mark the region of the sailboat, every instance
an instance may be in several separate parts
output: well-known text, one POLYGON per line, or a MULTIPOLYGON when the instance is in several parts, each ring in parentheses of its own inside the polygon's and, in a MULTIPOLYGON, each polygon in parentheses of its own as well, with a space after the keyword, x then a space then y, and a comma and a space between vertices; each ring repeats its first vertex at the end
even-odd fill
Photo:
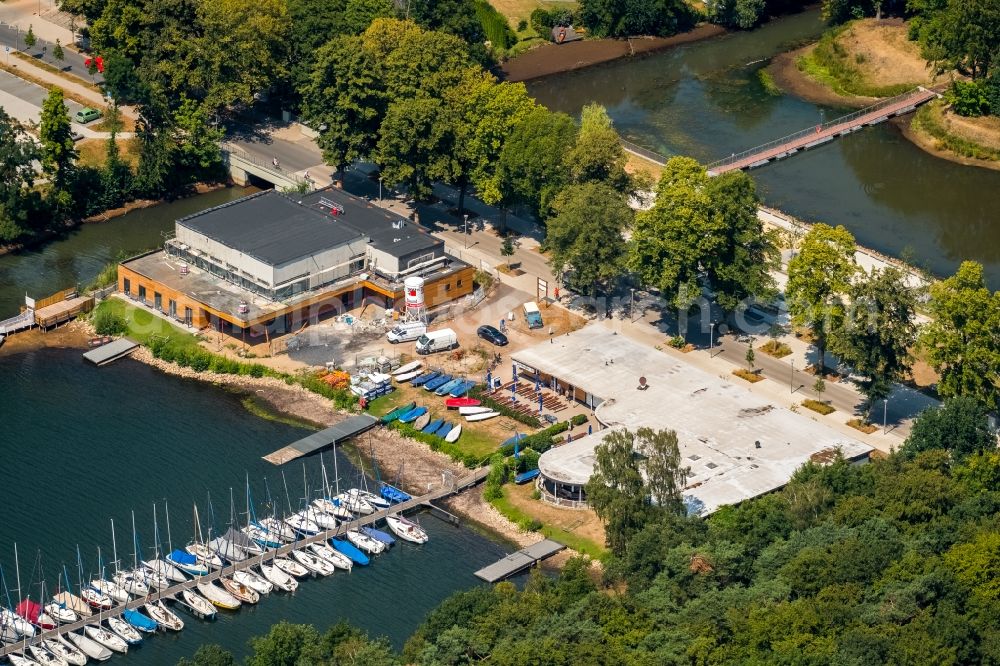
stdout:
MULTIPOLYGON (((87 663, 88 657, 84 652, 69 643, 63 638, 59 636, 54 636, 53 638, 41 640, 41 645, 45 647, 51 653, 60 658, 67 664, 74 666, 83 666, 87 663)), ((108 652, 108 659, 110 656, 110 652, 108 652)))
POLYGON ((316 573, 311 571, 296 561, 289 559, 278 557, 272 560, 274 567, 293 578, 300 579, 311 577, 316 573))
POLYGON ((209 602, 206 598, 194 590, 186 589, 181 591, 181 598, 185 606, 194 614, 198 617, 208 620, 215 619, 217 612, 213 604, 209 602))
MULTIPOLYGON (((0 607, 0 624, 10 629, 16 634, 16 638, 30 638, 36 635, 36 629, 28 620, 6 607, 0 607)), ((17 589, 15 598, 19 597, 21 589, 17 545, 15 542, 14 547, 17 589)), ((3 578, 3 585, 7 599, 8 606, 10 605, 10 597, 5 578, 3 578)), ((0 570, 0 575, 2 575, 2 570, 0 570)))
POLYGON ((144 575, 138 566, 134 516, 134 511, 132 517, 133 539, 133 551, 135 568, 131 571, 119 570, 116 545, 116 539, 113 520, 111 521, 112 529, 113 545, 116 571, 112 578, 113 582, 129 594, 138 597, 144 597, 148 595, 150 590, 144 579, 144 575))
POLYGON ((101 577, 90 581, 90 588, 105 596, 110 598, 119 603, 125 603, 129 601, 130 597, 127 591, 104 578, 104 567, 99 546, 98 551, 99 569, 101 577))
MULTIPOLYGON (((273 586, 280 590, 287 592, 294 592, 298 587, 298 581, 291 575, 278 566, 276 562, 272 562, 271 564, 261 563, 260 568, 263 575, 273 586)), ((309 574, 303 568, 304 575, 309 574)), ((286 560, 289 564, 295 564, 286 560)))
POLYGON ((335 549, 350 559, 354 564, 358 564, 364 566, 370 564, 370 559, 360 550, 348 541, 338 538, 334 538, 329 541, 335 549))
POLYGON ((110 631, 99 625, 87 625, 84 629, 86 636, 93 641, 115 652, 125 654, 128 650, 128 643, 120 637, 110 631))
MULTIPOLYGON (((172 583, 186 582, 187 578, 182 570, 165 559, 161 559, 160 548, 160 538, 158 530, 158 524, 156 507, 155 502, 153 506, 154 526, 154 558, 151 560, 144 560, 143 565, 149 571, 172 583)), ((170 532, 168 507, 165 501, 165 509, 167 513, 168 551, 173 551, 170 532)))
POLYGON ((143 633, 155 633, 158 628, 158 623, 153 619, 134 608, 124 610, 121 618, 136 630, 143 633))
POLYGON ((259 575, 250 569, 237 571, 232 575, 233 580, 254 590, 262 595, 270 594, 275 586, 265 578, 259 575))
POLYGON ((112 632, 125 641, 128 645, 137 645, 141 643, 143 638, 137 629, 121 616, 110 616, 107 620, 108 626, 112 632))
POLYGON ((369 515, 375 512, 375 508, 368 502, 364 499, 355 494, 351 494, 349 490, 336 496, 334 499, 351 511, 357 514, 365 515, 369 515))
POLYGON ((388 508, 391 504, 389 501, 366 490, 362 490, 357 488, 350 488, 344 494, 358 501, 363 501, 376 510, 388 508))
MULTIPOLYGON (((223 563, 219 555, 212 551, 204 542, 202 538, 200 522, 198 516, 197 504, 193 504, 193 515, 195 530, 194 540, 185 547, 186 551, 197 558, 200 563, 212 568, 222 568, 223 563)), ((183 568, 168 556, 171 562, 183 569, 183 568)), ((191 574, 194 575, 204 575, 202 574, 191 574)))
POLYGON ((239 609, 242 604, 240 600, 236 598, 224 589, 209 582, 197 582, 197 588, 200 593, 214 605, 220 608, 231 610, 239 609))
POLYGON ((356 547, 370 554, 378 554, 383 553, 387 546, 383 543, 357 530, 347 530, 346 535, 347 539, 356 547))
POLYGON ((41 666, 68 666, 66 661, 60 657, 52 653, 40 643, 28 647, 31 657, 41 666))
POLYGON ((78 583, 80 591, 80 598, 89 606, 100 611, 110 609, 114 604, 114 600, 109 596, 91 587, 84 587, 83 580, 83 567, 79 547, 77 544, 77 553, 78 583))
POLYGON ((389 527, 397 536, 408 541, 421 544, 426 543, 429 539, 427 533, 420 527, 416 524, 397 514, 391 514, 386 516, 386 521, 389 527))
POLYGON ((245 584, 238 582, 232 578, 222 577, 220 581, 225 589, 230 594, 241 602, 248 604, 254 604, 258 603, 260 599, 260 595, 257 591, 245 584))
MULTIPOLYGON (((60 623, 67 624, 75 622, 79 619, 90 615, 90 610, 82 599, 70 593, 60 590, 45 607, 45 612, 51 616, 60 623)), ((70 584, 65 566, 63 566, 63 575, 58 578, 60 587, 65 579, 66 589, 70 589, 70 584)))
POLYGON ((271 530, 265 527, 257 520, 255 508, 252 501, 248 475, 247 474, 246 484, 247 524, 241 530, 245 535, 257 545, 260 551, 279 548, 282 544, 282 540, 280 534, 272 533, 271 530))
POLYGON ((324 559, 337 568, 349 571, 352 570, 353 564, 351 560, 338 551, 326 544, 321 542, 314 542, 307 547, 316 555, 324 559))
POLYGON ((94 640, 83 633, 69 632, 61 637, 56 637, 56 641, 68 639, 69 642, 88 657, 97 661, 106 661, 111 658, 113 653, 108 647, 94 640))
POLYGON ((309 552, 299 549, 291 551, 291 557, 300 564, 309 570, 323 576, 331 575, 334 571, 334 566, 330 563, 309 552))
POLYGON ((175 631, 179 631, 184 628, 184 624, 180 617, 172 611, 166 607, 162 600, 157 600, 147 603, 144 607, 149 615, 158 625, 166 630, 175 631))
MULTIPOLYGON (((327 471, 321 454, 321 467, 323 483, 323 489, 324 496, 313 501, 312 504, 316 509, 327 513, 342 521, 347 521, 355 519, 353 513, 346 507, 331 498, 332 494, 331 489, 327 475, 327 471)), ((339 474, 337 467, 336 452, 334 452, 335 476, 339 474)), ((339 478, 337 478, 338 492, 339 495, 339 478)))
POLYGON ((7 656, 13 666, 39 666, 38 662, 26 656, 24 653, 13 652, 7 655, 7 656))

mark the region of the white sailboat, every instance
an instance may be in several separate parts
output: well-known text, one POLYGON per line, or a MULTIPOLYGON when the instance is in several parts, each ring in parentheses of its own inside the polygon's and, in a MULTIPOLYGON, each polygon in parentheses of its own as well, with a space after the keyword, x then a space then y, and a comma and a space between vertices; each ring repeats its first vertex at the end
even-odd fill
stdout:
POLYGON ((67 662, 57 655, 52 653, 43 644, 38 644, 29 646, 28 650, 35 661, 42 666, 69 666, 67 662))
POLYGON ((346 534, 347 539, 356 547, 370 554, 379 554, 385 551, 386 544, 371 537, 357 530, 348 530, 346 534))
POLYGON ((231 578, 221 577, 220 581, 225 590, 229 592, 234 597, 243 603, 248 604, 257 604, 260 599, 260 594, 252 588, 231 578))
POLYGON ((97 661, 106 661, 111 658, 113 653, 109 648, 85 635, 80 633, 73 632, 69 632, 63 636, 54 638, 56 641, 68 639, 78 650, 82 652, 88 657, 97 661))
POLYGON ((233 580, 250 588, 262 595, 270 594, 274 588, 273 584, 263 577, 248 569, 238 571, 233 573, 233 580))
POLYGON ((358 500, 365 502, 377 510, 387 508, 392 504, 387 500, 366 490, 356 488, 352 488, 345 491, 345 494, 358 500))
POLYGON ((217 612, 214 606, 204 596, 193 590, 185 589, 181 591, 181 597, 183 601, 196 615, 205 619, 212 619, 216 616, 217 612))
POLYGON ((107 619, 109 628, 118 636, 124 640, 130 645, 136 645, 142 642, 143 638, 139 631, 120 616, 112 616, 107 619))
POLYGON ((300 564, 311 571, 323 576, 328 576, 334 573, 334 566, 330 563, 309 552, 301 549, 291 551, 291 556, 300 564))
MULTIPOLYGON (((342 521, 354 520, 354 514, 346 507, 341 504, 330 499, 333 494, 329 482, 325 465, 321 454, 321 466, 324 496, 313 501, 313 506, 319 510, 330 514, 342 521)), ((337 468, 336 453, 334 452, 335 475, 338 473, 337 468)), ((339 495, 339 477, 337 481, 339 495)))
POLYGON ((125 603, 129 601, 130 597, 127 591, 114 583, 104 578, 104 568, 100 548, 98 546, 98 555, 100 575, 102 577, 90 580, 90 587, 103 595, 111 598, 118 603, 125 603))
POLYGON ((224 589, 209 582, 198 582, 197 587, 198 591, 215 606, 229 610, 237 610, 242 604, 242 602, 224 589))
POLYGON ((344 570, 351 571, 354 563, 347 557, 327 544, 322 542, 316 542, 308 546, 313 553, 327 561, 335 567, 344 570))
POLYGON ((391 531, 399 537, 408 541, 421 544, 426 543, 429 539, 427 533, 420 527, 416 524, 397 514, 386 515, 386 521, 391 531))
MULTIPOLYGON (((43 640, 41 644, 50 652, 61 658, 64 662, 72 666, 85 666, 88 660, 88 656, 82 651, 68 642, 63 638, 59 636, 55 636, 52 638, 43 640)), ((95 647, 100 648, 100 646, 95 644, 95 647)), ((107 656, 110 657, 110 651, 107 656)))
POLYGON ((300 579, 310 577, 315 574, 299 563, 293 560, 279 557, 272 560, 274 567, 286 574, 296 579, 300 579))
POLYGON ((190 554, 197 558, 198 561, 206 566, 218 569, 223 567, 222 559, 205 544, 202 537, 200 522, 198 516, 197 504, 193 504, 193 516, 195 528, 194 540, 185 546, 185 550, 190 554))
POLYGON ((166 607, 162 600, 152 601, 143 606, 151 618, 157 622, 159 626, 171 631, 181 631, 184 627, 183 620, 172 611, 166 607))
POLYGON ((375 508, 365 500, 359 497, 350 495, 348 491, 336 496, 334 499, 354 513, 364 515, 369 515, 375 512, 375 508))
POLYGON ((13 666, 40 666, 36 661, 21 653, 14 652, 6 655, 13 666))
POLYGON ((299 533, 307 536, 311 536, 320 532, 321 528, 309 517, 305 511, 301 511, 292 514, 285 519, 285 523, 294 530, 299 533))
POLYGON ((273 516, 259 520, 259 525, 266 530, 270 539, 276 539, 286 543, 292 542, 296 539, 296 535, 292 529, 277 517, 273 516))
POLYGON ((465 406, 458 409, 460 415, 465 416, 481 414, 493 411, 490 407, 477 406, 465 406))
POLYGON ((108 630, 98 625, 89 625, 84 628, 85 635, 92 640, 115 652, 123 654, 128 651, 128 643, 120 637, 108 630))
POLYGON ((274 564, 261 563, 260 568, 263 576, 277 589, 287 592, 294 592, 298 587, 298 581, 293 577, 274 564))

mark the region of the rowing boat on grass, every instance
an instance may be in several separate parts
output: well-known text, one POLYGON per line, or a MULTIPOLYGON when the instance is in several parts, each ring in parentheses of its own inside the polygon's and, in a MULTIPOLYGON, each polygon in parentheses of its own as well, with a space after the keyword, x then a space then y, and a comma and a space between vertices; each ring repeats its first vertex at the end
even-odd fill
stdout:
POLYGON ((474 414, 486 413, 492 411, 491 408, 482 406, 466 406, 459 408, 459 414, 463 416, 476 415, 474 414))
POLYGON ((408 404, 397 408, 389 412, 380 418, 382 424, 389 424, 415 407, 415 402, 411 402, 408 404))
POLYGON ((448 398, 445 402, 447 408, 475 407, 480 406, 481 402, 480 400, 472 398, 466 398, 448 398))
POLYGON ((423 366, 423 362, 419 360, 415 360, 401 366, 395 370, 392 374, 393 376, 397 376, 411 372, 417 370, 423 366))
POLYGON ((462 425, 458 424, 448 432, 448 433, 445 437, 445 441, 449 443, 454 443, 458 440, 461 435, 462 431, 462 425))
POLYGON ((472 422, 487 420, 501 415, 499 412, 491 411, 486 412, 474 414, 465 417, 467 421, 472 422))

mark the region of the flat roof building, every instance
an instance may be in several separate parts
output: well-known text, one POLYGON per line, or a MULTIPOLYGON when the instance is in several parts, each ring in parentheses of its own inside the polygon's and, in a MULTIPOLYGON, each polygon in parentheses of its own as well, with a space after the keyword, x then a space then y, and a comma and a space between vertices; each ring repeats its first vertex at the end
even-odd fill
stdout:
MULTIPOLYGON (((811 460, 825 462, 833 459, 839 450, 847 460, 866 461, 873 448, 825 425, 773 403, 767 399, 652 348, 647 347, 594 323, 580 330, 512 354, 521 375, 534 378, 593 408, 596 418, 604 427, 636 429, 641 427, 676 430, 683 462, 691 471, 684 493, 689 512, 705 516, 724 505, 733 504, 782 488, 801 465, 811 460)), ((585 506, 586 499, 583 489, 593 472, 596 448, 608 431, 602 430, 547 451, 539 459, 539 488, 547 501, 566 506, 585 506)))
POLYGON ((322 314, 351 309, 370 296, 390 307, 403 297, 402 281, 411 275, 425 278, 425 302, 429 308, 472 292, 473 268, 445 253, 444 243, 409 220, 345 192, 330 188, 305 195, 287 195, 269 189, 177 220, 174 233, 161 250, 123 262, 119 271, 119 291, 197 329, 210 325, 224 331, 259 335, 292 330, 297 320, 316 319, 322 314))

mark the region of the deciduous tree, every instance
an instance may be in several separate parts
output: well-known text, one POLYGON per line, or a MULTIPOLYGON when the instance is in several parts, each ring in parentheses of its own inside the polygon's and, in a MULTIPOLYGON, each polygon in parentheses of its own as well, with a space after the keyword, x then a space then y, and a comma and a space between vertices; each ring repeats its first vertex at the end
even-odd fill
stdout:
POLYGON ((422 199, 429 197, 434 180, 447 176, 453 171, 452 158, 449 152, 450 127, 443 102, 439 99, 424 95, 416 97, 399 99, 390 105, 380 128, 376 161, 381 166, 384 179, 390 183, 404 183, 415 198, 422 199))
POLYGON ((16 240, 29 231, 29 223, 32 212, 37 208, 38 196, 33 190, 35 172, 32 162, 41 156, 34 140, 0 107, 0 241, 7 242, 16 240))
POLYGON ((591 181, 606 181, 617 189, 624 191, 628 187, 629 177, 624 168, 627 160, 618 135, 605 108, 597 104, 591 104, 583 107, 577 141, 570 150, 564 154, 573 182, 580 183, 591 181))
POLYGON ((664 430, 656 431, 650 428, 639 428, 636 432, 634 445, 643 458, 642 464, 646 488, 651 501, 660 509, 676 516, 684 516, 686 512, 683 497, 683 490, 691 470, 683 464, 676 432, 672 430, 664 430))
POLYGON ((938 391, 943 397, 970 396, 991 410, 998 407, 998 369, 1000 365, 1000 340, 996 337, 1000 326, 1000 295, 990 292, 986 285, 982 266, 974 262, 963 262, 954 276, 931 285, 929 304, 931 321, 923 327, 919 340, 929 362, 941 378, 938 384, 938 391))
POLYGON ((614 430, 603 437, 602 443, 596 446, 594 472, 585 488, 587 501, 604 524, 607 544, 613 553, 620 555, 624 553, 632 536, 642 528, 649 514, 648 492, 640 470, 640 464, 634 450, 635 435, 627 430, 614 430))
POLYGON ((994 450, 997 446, 997 437, 990 429, 987 410, 970 397, 955 397, 945 401, 941 406, 925 410, 916 419, 902 449, 905 454, 911 457, 921 452, 938 449, 951 452, 958 459, 977 453, 994 450))
POLYGON ((552 253, 549 262, 554 274, 559 275, 568 270, 568 284, 577 291, 592 295, 606 291, 623 272, 626 253, 626 243, 622 234, 632 226, 634 215, 624 196, 604 182, 589 182, 581 185, 570 185, 557 195, 553 203, 554 214, 547 222, 546 246, 552 253))
POLYGON ((894 267, 887 267, 857 279, 849 288, 850 307, 844 325, 835 331, 831 340, 831 346, 841 359, 850 365, 861 378, 855 382, 868 400, 868 414, 877 401, 888 398, 894 384, 902 380, 910 366, 910 349, 916 341, 915 313, 918 294, 916 289, 908 284, 906 274, 894 267))
POLYGON ((43 172, 51 178, 56 191, 65 191, 77 154, 72 134, 72 129, 67 107, 64 102, 63 90, 54 86, 43 102, 39 132, 43 172))
POLYGON ((551 202, 569 180, 569 169, 565 156, 575 143, 577 130, 572 118, 563 113, 555 113, 536 105, 518 124, 513 127, 501 153, 499 161, 500 183, 510 191, 505 198, 525 204, 543 220, 549 216, 551 202))
POLYGON ((819 356, 818 361, 819 375, 825 374, 825 356, 831 333, 841 326, 844 316, 844 305, 843 300, 858 269, 854 256, 856 248, 853 236, 842 226, 833 227, 820 223, 813 226, 803 239, 798 254, 789 261, 786 297, 793 324, 810 327, 819 356))

